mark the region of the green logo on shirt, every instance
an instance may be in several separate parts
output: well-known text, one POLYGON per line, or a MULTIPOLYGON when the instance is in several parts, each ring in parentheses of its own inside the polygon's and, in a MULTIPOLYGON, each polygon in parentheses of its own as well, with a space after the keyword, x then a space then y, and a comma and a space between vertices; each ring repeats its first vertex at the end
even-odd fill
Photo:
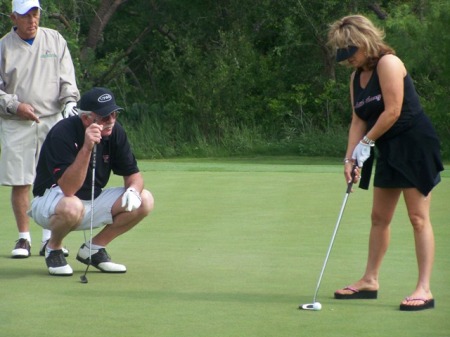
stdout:
POLYGON ((46 54, 42 54, 41 57, 42 58, 57 58, 57 55, 53 53, 52 53, 48 50, 44 53, 46 54))

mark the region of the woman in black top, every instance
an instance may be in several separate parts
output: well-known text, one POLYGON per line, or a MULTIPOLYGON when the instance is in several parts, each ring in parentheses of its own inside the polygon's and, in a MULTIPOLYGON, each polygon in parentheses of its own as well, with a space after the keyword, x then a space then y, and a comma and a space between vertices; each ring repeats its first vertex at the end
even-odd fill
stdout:
POLYGON ((403 195, 414 232, 416 254, 418 263, 418 282, 413 292, 400 303, 400 310, 410 311, 434 308, 434 299, 430 289, 430 281, 434 256, 434 237, 429 215, 432 189, 440 180, 439 172, 443 170, 438 139, 434 129, 421 106, 411 78, 402 62, 395 54, 394 50, 383 41, 384 33, 365 17, 360 15, 353 15, 342 18, 331 25, 328 35, 329 44, 336 52, 336 60, 354 68, 350 81, 350 91, 353 110, 346 154, 344 161, 344 171, 346 182, 350 181, 353 168, 356 164, 354 183, 360 180, 360 187, 367 189, 370 181, 373 158, 376 154, 376 161, 368 259, 365 272, 362 278, 356 282, 335 292, 335 299, 346 299, 376 298, 379 287, 378 278, 382 260, 388 247, 390 236, 390 224, 401 194, 403 195))

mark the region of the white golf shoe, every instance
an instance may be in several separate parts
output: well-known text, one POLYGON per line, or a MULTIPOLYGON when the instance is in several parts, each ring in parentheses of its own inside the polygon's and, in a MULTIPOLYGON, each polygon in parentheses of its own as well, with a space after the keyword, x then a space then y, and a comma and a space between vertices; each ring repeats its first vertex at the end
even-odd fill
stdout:
MULTIPOLYGON (((39 253, 40 256, 45 256, 45 250, 49 240, 48 240, 41 242, 41 245, 39 253)), ((69 250, 67 248, 63 247, 62 250, 65 257, 68 257, 69 255, 69 250)))
POLYGON ((45 258, 48 269, 49 275, 60 276, 70 276, 74 274, 72 269, 65 259, 63 251, 61 250, 54 250, 49 253, 47 251, 45 254, 45 258))
POLYGON ((31 254, 31 247, 30 242, 26 239, 21 238, 17 241, 15 246, 11 253, 11 257, 14 258, 28 258, 31 254))
POLYGON ((91 249, 91 253, 89 248, 85 245, 87 244, 83 244, 80 248, 77 255, 77 260, 87 265, 91 265, 103 272, 108 273, 126 273, 126 266, 112 262, 111 261, 110 257, 104 248, 98 249, 91 249), (91 254, 91 264, 89 261, 90 255, 91 254))

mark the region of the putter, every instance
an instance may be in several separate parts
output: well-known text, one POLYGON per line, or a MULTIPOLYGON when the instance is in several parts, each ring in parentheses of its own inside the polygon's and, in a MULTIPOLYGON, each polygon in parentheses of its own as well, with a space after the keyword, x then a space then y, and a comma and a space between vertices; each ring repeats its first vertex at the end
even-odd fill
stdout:
POLYGON ((315 291, 312 303, 303 304, 299 306, 299 309, 312 310, 316 311, 321 310, 322 307, 320 303, 316 301, 322 279, 334 242, 340 223, 349 195, 351 192, 353 184, 353 181, 355 177, 355 170, 357 166, 356 164, 352 166, 351 181, 348 183, 346 192, 340 211, 334 230, 328 249, 320 274, 315 291))
MULTIPOLYGON (((90 264, 91 266, 92 248, 91 249, 93 233, 94 209, 94 205, 95 193, 94 194, 95 183, 96 160, 97 145, 96 143, 93 148, 92 157, 93 155, 92 164, 92 175, 91 196, 91 206, 90 227, 90 238, 89 255, 88 264, 84 273, 84 275, 80 276, 80 281, 84 284, 88 283, 87 274, 90 264)), ((86 238, 85 236, 85 240, 86 242, 86 238)))

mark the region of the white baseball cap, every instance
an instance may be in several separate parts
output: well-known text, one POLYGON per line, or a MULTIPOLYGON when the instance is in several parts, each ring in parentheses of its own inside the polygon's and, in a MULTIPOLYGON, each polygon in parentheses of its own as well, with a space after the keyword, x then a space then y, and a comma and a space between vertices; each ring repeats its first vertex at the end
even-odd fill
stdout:
POLYGON ((21 15, 26 14, 29 10, 33 8, 37 8, 42 9, 40 6, 39 0, 12 0, 12 12, 15 12, 21 15))

